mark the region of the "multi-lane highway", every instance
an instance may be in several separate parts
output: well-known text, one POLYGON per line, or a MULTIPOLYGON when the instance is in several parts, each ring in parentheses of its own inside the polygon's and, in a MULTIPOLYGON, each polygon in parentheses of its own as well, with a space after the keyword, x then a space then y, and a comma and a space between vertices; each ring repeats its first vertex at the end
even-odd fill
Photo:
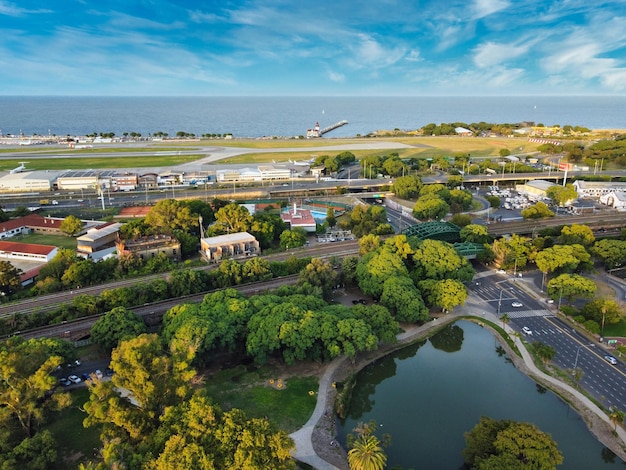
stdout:
POLYGON ((500 319, 505 313, 510 319, 509 324, 530 343, 538 341, 554 348, 557 355, 551 360, 554 364, 574 377, 574 369, 578 369, 583 373, 578 378, 578 385, 589 393, 607 408, 614 406, 626 411, 626 367, 620 360, 614 365, 605 360, 605 356, 614 354, 602 343, 596 342, 580 333, 555 316, 553 309, 554 305, 547 303, 546 299, 538 300, 532 291, 535 286, 519 278, 515 278, 508 274, 498 274, 494 272, 484 272, 478 276, 469 287, 478 304, 496 312, 500 319), (532 333, 523 333, 524 326, 532 333))

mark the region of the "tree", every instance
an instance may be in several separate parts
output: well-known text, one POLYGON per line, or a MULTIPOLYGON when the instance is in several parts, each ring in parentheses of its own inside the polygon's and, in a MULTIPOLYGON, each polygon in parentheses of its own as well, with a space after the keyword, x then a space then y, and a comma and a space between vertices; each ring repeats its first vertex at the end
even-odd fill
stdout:
POLYGON ((390 309, 395 312, 395 317, 397 321, 414 323, 420 321, 425 321, 428 317, 428 310, 425 305, 420 292, 415 286, 412 280, 407 276, 391 276, 384 281, 381 297, 381 303, 390 309))
POLYGON ((328 207, 326 217, 326 222, 330 228, 335 226, 337 222, 335 215, 335 211, 333 207, 328 207))
POLYGON ((614 425, 614 431, 616 431, 618 425, 621 425, 624 421, 626 415, 623 411, 615 407, 612 407, 610 413, 609 412, 609 417, 611 421, 614 425))
POLYGON ((566 245, 578 244, 587 248, 591 246, 595 243, 595 236, 592 230, 586 225, 573 224, 570 226, 565 226, 562 228, 560 238, 561 244, 566 245))
POLYGON ((252 225, 253 219, 247 208, 235 203, 230 203, 216 211, 215 217, 216 219, 215 225, 211 229, 219 234, 245 232, 250 230, 252 225))
POLYGON ((555 205, 562 207, 567 203, 577 198, 578 194, 575 188, 572 184, 568 184, 564 187, 560 185, 556 185, 549 187, 546 191, 546 196, 552 200, 555 205))
POLYGON ((626 264, 626 242, 622 240, 603 239, 596 242, 593 246, 592 251, 595 256, 603 260, 607 269, 612 269, 623 265, 626 264))
MULTIPOLYGON (((348 445, 350 449, 348 452, 348 462, 351 470, 381 470, 385 468, 387 457, 382 446, 388 442, 383 443, 373 434, 376 427, 375 422, 368 423, 370 424, 359 423, 354 431, 357 433, 357 438, 352 434, 348 436, 348 445)), ((390 440, 387 436, 386 441, 390 440)))
POLYGON ((562 274, 548 282, 548 294, 551 298, 555 299, 563 297, 567 298, 569 302, 575 297, 593 297, 597 289, 596 283, 592 280, 576 274, 562 274))
POLYGON ((177 230, 188 232, 193 228, 198 227, 198 217, 190 211, 189 206, 183 202, 172 199, 160 200, 148 213, 145 218, 145 223, 152 227, 155 232, 162 233, 172 234, 177 230))
POLYGON ((84 421, 84 426, 103 425, 105 434, 111 438, 115 436, 119 443, 139 443, 147 439, 151 432, 158 427, 162 415, 169 406, 173 406, 189 397, 191 379, 196 375, 186 362, 175 356, 167 355, 157 335, 144 334, 122 342, 112 353, 110 366, 114 373, 111 380, 106 382, 95 380, 88 382, 90 397, 84 406, 87 416, 84 421), (119 389, 125 390, 130 398, 127 400, 120 395, 119 389))
POLYGON ((537 341, 532 344, 532 347, 535 353, 542 361, 542 362, 546 363, 550 361, 554 358, 556 354, 556 350, 552 347, 541 342, 537 341))
POLYGON ((280 238, 280 244, 281 248, 285 249, 301 247, 306 244, 306 233, 302 228, 297 227, 292 230, 286 230, 281 233, 280 238))
POLYGON ((317 258, 313 258, 311 261, 299 275, 298 284, 308 284, 312 286, 316 286, 321 288, 325 300, 330 300, 332 296, 332 292, 339 282, 339 275, 331 264, 327 261, 317 258))
POLYGON ((530 468, 542 470, 556 469, 556 466, 563 462, 563 457, 551 436, 541 431, 534 424, 504 420, 497 421, 487 417, 481 417, 479 423, 465 435, 466 447, 463 452, 465 461, 471 469, 501 469, 530 468))
POLYGON ((368 253, 375 251, 380 245, 380 240, 379 236, 371 234, 367 234, 359 239, 359 254, 362 256, 368 253))
POLYGON ((431 279, 424 279, 418 283, 420 289, 429 306, 439 306, 444 312, 450 310, 458 305, 463 305, 468 295, 466 287, 461 281, 454 279, 445 279, 441 280, 431 279))
POLYGON ((478 243, 483 244, 488 242, 490 237, 486 227, 482 225, 475 224, 467 225, 461 229, 460 234, 461 240, 467 242, 478 243))
POLYGON ((60 230, 70 236, 75 236, 81 231, 83 227, 83 223, 80 219, 73 215, 69 215, 62 221, 59 227, 60 230))
POLYGON ((463 281, 468 281, 472 279, 475 273, 471 265, 467 259, 459 255, 452 245, 444 241, 425 239, 416 249, 412 257, 415 268, 411 274, 412 278, 417 281, 425 279, 435 279, 439 280, 448 278, 463 281))
POLYGON ((147 332, 147 328, 142 318, 123 307, 116 307, 97 320, 91 328, 90 333, 91 340, 107 351, 110 351, 117 347, 121 341, 139 336, 139 335, 147 332))
POLYGON ((416 197, 419 193, 422 186, 422 182, 420 178, 411 174, 406 176, 401 176, 395 179, 391 189, 399 197, 405 199, 412 199, 416 197))
MULTIPOLYGON (((418 199, 413 208, 413 216, 420 220, 438 220, 443 218, 449 212, 450 207, 446 201, 440 197, 434 194, 428 194, 430 195, 422 196, 418 199)), ((429 186, 424 186, 423 189, 429 186)))
POLYGON ((408 271, 400 256, 387 250, 380 250, 377 252, 370 253, 361 258, 357 266, 356 273, 359 287, 366 295, 370 295, 376 298, 380 297, 382 293, 385 280, 393 276, 397 276, 404 277, 408 275, 408 271))
POLYGON ((69 394, 60 392, 52 393, 58 379, 52 375, 56 368, 72 357, 73 348, 71 344, 62 340, 45 338, 25 340, 20 337, 13 337, 0 344, 0 437, 0 466, 7 469, 20 468, 46 469, 52 467, 57 457, 57 445, 48 430, 42 432, 42 426, 51 412, 68 407, 72 403, 69 394))
POLYGON ((8 261, 0 260, 0 292, 4 295, 10 295, 18 290, 21 286, 20 273, 21 275, 22 271, 14 266, 8 261))
POLYGON ((555 214, 548 207, 545 203, 539 201, 534 205, 527 208, 521 211, 521 214, 524 219, 538 219, 546 217, 554 217, 555 214))

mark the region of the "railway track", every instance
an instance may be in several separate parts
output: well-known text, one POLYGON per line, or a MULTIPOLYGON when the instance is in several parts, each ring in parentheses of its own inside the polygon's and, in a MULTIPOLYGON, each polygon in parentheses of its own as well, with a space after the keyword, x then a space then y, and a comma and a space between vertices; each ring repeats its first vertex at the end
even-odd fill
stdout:
MULTIPOLYGON (((90 330, 94 323, 105 314, 100 314, 64 322, 59 324, 49 325, 26 331, 13 333, 27 339, 45 337, 63 338, 72 341, 76 341, 89 336, 90 330)), ((129 309, 142 317, 148 326, 154 326, 160 323, 164 314, 172 307, 186 303, 200 303, 206 295, 222 289, 215 289, 196 294, 147 304, 129 309)), ((292 285, 296 283, 299 275, 292 275, 266 281, 231 287, 246 295, 252 295, 286 285, 292 285)))

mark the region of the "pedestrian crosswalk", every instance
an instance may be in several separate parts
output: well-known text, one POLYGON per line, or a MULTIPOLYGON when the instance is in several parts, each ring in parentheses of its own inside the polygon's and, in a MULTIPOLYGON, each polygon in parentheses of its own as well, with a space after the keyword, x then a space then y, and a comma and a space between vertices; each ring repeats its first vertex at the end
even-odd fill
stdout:
POLYGON ((542 317, 552 317, 555 315, 548 310, 544 309, 540 309, 538 310, 519 310, 501 311, 500 313, 501 315, 506 314, 510 319, 517 318, 542 317))

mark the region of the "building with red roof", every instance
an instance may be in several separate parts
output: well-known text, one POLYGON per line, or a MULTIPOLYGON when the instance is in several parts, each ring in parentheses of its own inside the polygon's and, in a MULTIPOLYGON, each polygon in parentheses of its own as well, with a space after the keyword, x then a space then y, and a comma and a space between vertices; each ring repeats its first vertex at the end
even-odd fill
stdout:
POLYGON ((14 242, 0 241, 0 259, 9 259, 27 261, 49 262, 58 253, 58 248, 54 246, 35 244, 14 242))

